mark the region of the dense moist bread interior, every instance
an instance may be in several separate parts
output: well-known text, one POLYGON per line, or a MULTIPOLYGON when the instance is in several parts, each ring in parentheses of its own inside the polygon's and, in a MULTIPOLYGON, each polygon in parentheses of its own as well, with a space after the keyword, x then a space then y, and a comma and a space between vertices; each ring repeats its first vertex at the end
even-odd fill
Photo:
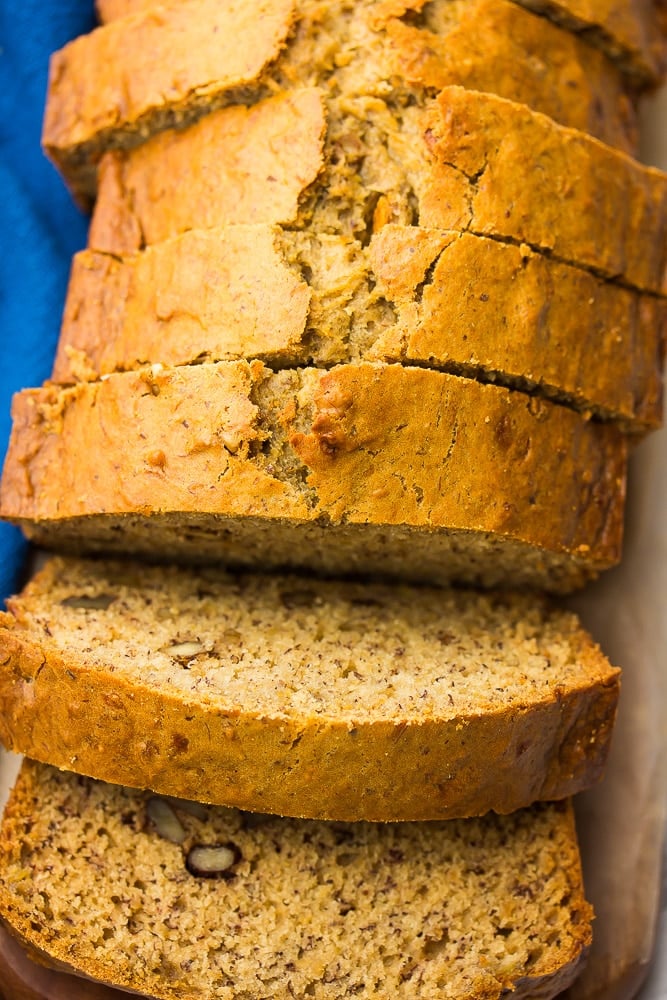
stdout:
POLYGON ((55 560, 13 606, 18 616, 17 633, 72 662, 99 669, 136 684, 203 699, 250 715, 293 718, 327 718, 342 722, 406 721, 504 710, 506 706, 532 704, 552 699, 554 689, 584 687, 609 674, 607 664, 585 637, 574 614, 551 609, 534 597, 355 583, 325 582, 308 577, 231 575, 214 568, 196 572, 170 567, 140 567, 122 563, 92 563, 55 560))
POLYGON ((590 939, 590 911, 582 896, 579 862, 571 813, 566 803, 535 808, 506 817, 440 824, 330 824, 262 818, 229 810, 172 805, 184 834, 180 844, 162 838, 148 817, 147 795, 66 775, 28 762, 3 824, 0 902, 1 914, 31 944, 89 974, 160 997, 245 998, 307 996, 325 998, 388 996, 405 997, 495 998, 516 987, 516 997, 552 996, 567 986, 590 939), (225 877, 204 878, 191 874, 186 863, 192 846, 228 845, 233 862, 225 877), (90 893, 91 870, 95 876, 95 894, 90 893))
POLYGON ((587 557, 544 550, 491 533, 423 531, 405 526, 296 524, 287 520, 274 524, 255 517, 238 518, 182 512, 157 514, 149 517, 91 515, 84 518, 65 518, 55 521, 19 522, 30 539, 48 549, 78 554, 119 552, 139 556, 151 562, 178 561, 199 565, 219 561, 236 568, 262 567, 275 570, 304 569, 329 577, 372 577, 443 585, 455 580, 488 588, 506 584, 510 579, 517 588, 535 587, 557 593, 570 593, 595 577, 599 571, 587 557))

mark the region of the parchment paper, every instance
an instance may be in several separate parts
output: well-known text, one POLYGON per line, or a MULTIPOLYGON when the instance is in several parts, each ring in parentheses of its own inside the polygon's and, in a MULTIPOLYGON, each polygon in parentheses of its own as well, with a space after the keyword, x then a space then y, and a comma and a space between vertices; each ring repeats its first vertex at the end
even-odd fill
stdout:
MULTIPOLYGON (((631 459, 625 547, 622 564, 571 602, 611 660, 623 668, 622 696, 606 777, 599 787, 576 798, 587 894, 595 907, 594 944, 586 971, 567 995, 567 1000, 624 1000, 635 995, 645 979, 653 953, 664 957, 667 946, 667 925, 655 933, 661 898, 661 865, 667 801, 667 429, 654 434, 639 446, 631 459)), ((643 160, 667 170, 667 87, 644 108, 643 160)), ((667 969, 662 968, 642 992, 642 1000, 667 1000, 667 969)))

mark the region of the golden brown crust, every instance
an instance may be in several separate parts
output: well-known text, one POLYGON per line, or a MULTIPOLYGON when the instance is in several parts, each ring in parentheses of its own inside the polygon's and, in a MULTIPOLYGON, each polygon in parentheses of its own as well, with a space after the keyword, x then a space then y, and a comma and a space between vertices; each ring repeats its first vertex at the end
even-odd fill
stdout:
POLYGON ((586 424, 564 410, 498 389, 424 370, 389 366, 349 365, 312 377, 313 415, 309 431, 293 433, 289 442, 310 469, 309 484, 316 491, 319 507, 335 519, 363 522, 374 520, 379 509, 383 523, 396 524, 406 521, 426 526, 449 523, 458 528, 505 533, 549 547, 568 520, 566 549, 611 552, 618 538, 617 510, 612 512, 622 466, 622 442, 613 429, 586 424), (563 481, 561 459, 574 455, 583 459, 583 477, 572 492, 563 481), (534 462, 544 476, 544 489, 527 470, 534 462), (406 456, 413 473, 403 481, 403 462, 406 456), (601 523, 600 504, 607 509, 601 523), (546 512, 553 502, 553 518, 546 512))
POLYGON ((604 51, 641 84, 653 85, 662 79, 667 63, 667 37, 664 18, 660 1, 648 0, 515 0, 527 8, 548 17, 556 23, 583 35, 594 44, 604 51))
POLYGON ((401 725, 386 723, 357 725, 353 730, 341 723, 252 718, 249 714, 228 713, 128 684, 111 675, 98 677, 84 666, 30 648, 21 648, 3 633, 0 654, 5 660, 0 678, 0 737, 7 748, 55 766, 116 783, 253 811, 323 819, 389 821, 444 819, 480 815, 491 809, 505 814, 540 799, 557 799, 592 786, 601 777, 616 706, 616 685, 598 685, 595 690, 570 692, 551 704, 525 706, 523 711, 401 725), (586 744, 595 734, 595 759, 590 758, 586 744), (32 669, 30 658, 40 658, 32 669))
POLYGON ((142 143, 148 134, 219 108, 228 92, 255 82, 267 64, 276 58, 285 42, 294 17, 295 0, 257 0, 251 4, 240 1, 222 4, 215 0, 193 0, 189 3, 156 4, 125 21, 119 21, 76 39, 52 56, 42 139, 45 150, 70 181, 76 194, 90 197, 95 191, 94 166, 104 149, 142 143))
POLYGON ((206 513, 296 525, 326 521, 330 527, 373 524, 432 533, 458 531, 496 535, 599 568, 615 563, 620 555, 626 458, 623 438, 612 426, 587 423, 572 411, 497 387, 418 368, 366 364, 342 366, 327 372, 311 369, 270 373, 259 363, 225 363, 115 375, 100 383, 85 383, 58 392, 55 388, 27 391, 14 398, 14 426, 2 483, 2 516, 13 521, 41 526, 94 515, 150 517, 169 512, 206 513))
POLYGON ((376 291, 398 305, 398 324, 377 339, 368 357, 439 365, 447 361, 479 369, 500 382, 538 390, 547 396, 606 417, 619 417, 626 428, 658 427, 662 418, 662 375, 667 337, 667 302, 601 281, 585 271, 562 264, 520 246, 465 234, 450 242, 424 230, 424 241, 438 240, 422 258, 414 251, 418 230, 387 226, 371 242, 371 262, 377 282, 376 291), (420 305, 415 304, 412 285, 420 288, 420 305))
POLYGON ((271 226, 237 226, 193 231, 124 259, 93 251, 81 251, 74 259, 52 380, 67 383, 155 363, 173 366, 196 361, 259 357, 290 364, 309 361, 304 339, 312 292, 296 271, 288 266, 278 242, 278 230, 271 226))
MULTIPOLYGON (((155 6, 155 0, 96 0, 95 6, 99 21, 105 23, 132 15, 155 6)), ((377 6, 384 17, 399 16, 409 9, 415 9, 423 6, 424 0, 376 0, 377 6)))
POLYGON ((474 232, 522 242, 646 291, 667 292, 667 175, 657 169, 647 168, 583 134, 562 127, 528 109, 493 96, 451 87, 445 88, 421 120, 421 134, 430 154, 430 164, 419 181, 420 221, 425 226, 468 229, 474 232))
POLYGON ((117 19, 129 16, 141 10, 146 9, 149 5, 148 0, 96 0, 95 7, 98 18, 102 23, 108 23, 117 19))
POLYGON ((194 223, 202 228, 234 222, 292 222, 297 213, 299 195, 314 181, 322 166, 322 144, 326 126, 322 93, 314 88, 280 94, 250 107, 234 106, 211 113, 185 132, 169 131, 157 135, 152 141, 128 154, 107 153, 100 164, 100 190, 89 234, 89 246, 114 253, 129 252, 192 228, 194 223))
POLYGON ((187 838, 183 846, 160 839, 146 817, 147 795, 81 779, 75 781, 32 762, 25 762, 5 814, 0 842, 0 913, 16 933, 31 945, 97 979, 170 1000, 189 994, 232 1000, 241 985, 249 998, 271 995, 284 1000, 306 989, 315 997, 373 996, 379 988, 396 997, 433 997, 446 981, 450 995, 461 1000, 499 1000, 504 994, 548 999, 571 983, 591 941, 591 907, 585 902, 571 806, 559 803, 505 817, 440 824, 346 826, 274 819, 251 825, 230 811, 208 810, 204 818, 178 810, 187 838), (195 879, 186 873, 183 856, 198 837, 234 842, 240 855, 233 879, 195 879), (97 887, 94 899, 84 891, 93 866, 97 887), (381 963, 372 951, 378 938, 387 942, 381 963), (448 881, 445 902, 435 872, 448 881), (487 959, 483 964, 469 956, 472 948, 487 959), (202 957, 201 940, 216 941, 202 957), (305 920, 305 912, 314 898, 319 903, 305 920), (25 869, 25 856, 36 858, 30 870, 25 869), (260 963, 257 958, 257 940, 263 941, 260 963), (72 856, 65 865, 58 849, 72 856), (496 938, 511 936, 507 948, 496 938), (522 910, 535 916, 529 926, 522 910), (366 960, 352 967, 360 952, 366 960), (77 908, 76 927, 69 915, 77 908))
MULTIPOLYGON (((387 224, 373 237, 369 250, 355 249, 338 272, 338 287, 346 287, 339 323, 332 323, 333 308, 327 285, 311 274, 308 284, 299 274, 297 247, 288 234, 268 226, 233 226, 211 231, 193 231, 123 259, 87 250, 75 256, 53 376, 55 382, 69 383, 155 363, 168 365, 258 357, 274 367, 352 360, 356 352, 371 360, 424 364, 533 391, 623 424, 638 433, 660 425, 662 410, 662 374, 667 326, 667 302, 601 281, 586 271, 564 265, 521 247, 471 235, 387 224), (367 332, 379 299, 389 302, 393 317, 370 338, 367 332)), ((313 247, 339 247, 343 257, 351 245, 343 239, 311 237, 313 247)))
MULTIPOLYGON (((420 226, 461 230, 521 243, 641 290, 660 292, 667 288, 667 177, 659 170, 646 167, 578 131, 565 128, 522 105, 458 87, 448 87, 423 111, 408 108, 402 122, 390 115, 384 102, 374 100, 374 157, 382 155, 390 170, 381 185, 413 191, 420 226)), ((215 112, 183 132, 164 132, 126 154, 106 154, 100 166, 100 189, 89 237, 90 248, 124 254, 191 229, 238 223, 304 223, 297 215, 298 199, 305 191, 315 204, 312 228, 344 233, 347 211, 358 213, 374 192, 372 176, 336 174, 335 149, 331 150, 325 172, 321 144, 326 127, 320 91, 291 91, 246 109, 234 107, 215 112), (335 213, 336 198, 341 200, 341 217, 335 213)), ((365 121, 346 122, 341 102, 328 102, 329 129, 363 130, 365 121)))
MULTIPOLYGON (((638 128, 635 104, 630 88, 607 58, 574 35, 562 31, 541 18, 529 16, 515 3, 503 0, 478 0, 463 6, 457 23, 446 30, 436 31, 414 25, 398 16, 387 19, 386 26, 389 65, 396 77, 409 85, 436 93, 446 86, 459 85, 477 91, 488 92, 527 105, 567 126, 581 130, 629 153, 636 153, 638 146, 638 128)), ((446 10, 444 20, 452 15, 446 10)))
POLYGON ((53 56, 43 136, 44 147, 81 199, 95 196, 95 166, 104 151, 133 147, 172 125, 180 127, 225 104, 247 103, 286 86, 314 84, 348 93, 386 93, 386 80, 398 88, 433 93, 450 84, 469 86, 530 105, 567 125, 582 129, 629 152, 636 151, 638 134, 633 96, 616 68, 602 55, 577 38, 507 0, 478 0, 426 14, 420 27, 400 19, 425 6, 418 0, 394 10, 375 0, 360 3, 352 30, 345 10, 331 2, 317 7, 293 0, 264 0, 260 3, 220 5, 213 0, 178 0, 172 3, 136 5, 136 12, 76 40, 53 56), (303 47, 303 35, 336 35, 340 59, 331 61, 330 46, 303 47))
MULTIPOLYGON (((340 706, 338 717, 327 711, 319 715, 284 707, 279 694, 272 713, 255 705, 246 710, 216 691, 179 691, 165 677, 142 681, 108 667, 115 657, 101 642, 93 657, 50 639, 49 623, 63 613, 57 601, 45 610, 43 592, 68 578, 68 564, 54 560, 0 618, 0 738, 8 748, 62 768, 113 782, 258 812, 339 820, 406 821, 481 815, 490 810, 505 814, 537 800, 563 798, 592 785, 600 777, 607 755, 618 695, 619 675, 585 633, 566 622, 556 637, 543 626, 524 650, 526 671, 532 654, 555 657, 565 647, 577 669, 560 664, 541 690, 492 707, 479 701, 463 710, 441 704, 439 712, 418 705, 392 718, 340 706)), ((94 585, 113 598, 122 587, 139 588, 143 578, 117 572, 106 580, 103 566, 95 570, 94 585)), ((535 602, 504 596, 506 613, 521 631, 521 616, 535 613, 535 602)), ((312 598, 326 608, 327 598, 347 599, 346 585, 324 587, 311 580, 312 598)), ((493 625, 487 607, 471 594, 470 613, 480 630, 493 625)), ((433 602, 431 592, 402 588, 401 602, 433 602)), ((279 601, 273 608, 276 636, 289 627, 279 601)), ((360 599, 386 601, 386 595, 368 585, 360 599)), ((313 668, 327 652, 311 639, 313 668)), ((452 599, 443 593, 440 614, 452 616, 452 599)), ((191 614, 210 615, 204 597, 191 614)), ((351 658, 364 653, 348 634, 351 658)), ((208 585, 193 575, 190 588, 208 585)), ((225 603, 225 589, 217 588, 218 601, 225 603)), ((442 671, 450 669, 446 654, 442 653, 442 671)), ((264 601, 272 601, 273 590, 265 589, 264 601)), ((293 641, 304 641, 292 626, 293 641)), ((216 613, 224 631, 223 610, 216 613)))
POLYGON ((77 386, 62 393, 45 389, 16 397, 16 440, 28 449, 9 473, 9 483, 16 473, 15 486, 36 515, 43 502, 53 517, 128 510, 147 512, 151 509, 206 510, 250 515, 307 517, 307 506, 293 486, 270 474, 254 457, 267 435, 259 423, 259 411, 251 398, 254 385, 267 377, 261 363, 229 364, 159 371, 150 370, 113 377, 108 381, 77 386), (62 463, 62 479, 50 489, 42 476, 57 453, 62 463), (128 434, 137 448, 127 449, 128 434), (90 464, 81 460, 86 454, 92 458, 90 464))
MULTIPOLYGON (((576 35, 581 34, 589 45, 595 45, 621 67, 623 71, 640 84, 654 84, 664 72, 667 46, 659 5, 651 0, 512 0, 527 9, 545 17, 576 35)), ((107 22, 153 6, 156 0, 97 0, 96 7, 101 21, 107 22)), ((413 1, 377 4, 390 16, 400 17, 408 8, 419 6, 413 1)))

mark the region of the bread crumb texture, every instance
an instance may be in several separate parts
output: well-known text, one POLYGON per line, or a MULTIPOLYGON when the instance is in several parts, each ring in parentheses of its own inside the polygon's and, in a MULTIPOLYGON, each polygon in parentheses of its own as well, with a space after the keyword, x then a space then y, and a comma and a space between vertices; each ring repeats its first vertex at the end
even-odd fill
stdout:
POLYGON ((539 799, 561 798, 591 785, 600 775, 606 758, 618 694, 618 676, 571 613, 551 609, 536 597, 361 583, 326 582, 306 577, 243 576, 212 569, 196 572, 173 568, 57 559, 47 566, 0 620, 0 735, 6 746, 49 763, 116 782, 257 811, 329 819, 411 820, 508 812, 539 799))
POLYGON ((509 989, 518 997, 551 997, 570 985, 591 940, 590 909, 583 896, 579 858, 571 810, 566 803, 537 807, 505 817, 431 824, 352 825, 278 819, 175 802, 156 805, 153 796, 64 774, 26 761, 6 812, 0 842, 0 914, 30 945, 90 976, 160 998, 231 998, 350 997, 499 998, 509 989))

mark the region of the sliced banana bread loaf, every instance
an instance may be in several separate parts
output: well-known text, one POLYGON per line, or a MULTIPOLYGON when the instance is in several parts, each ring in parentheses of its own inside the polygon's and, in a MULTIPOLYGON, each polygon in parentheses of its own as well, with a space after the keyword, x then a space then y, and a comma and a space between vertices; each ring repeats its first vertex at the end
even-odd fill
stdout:
POLYGON ((110 375, 99 382, 24 391, 14 399, 14 424, 0 492, 1 516, 20 524, 39 543, 83 549, 139 552, 154 557, 222 558, 242 565, 305 566, 329 573, 387 574, 437 583, 456 578, 471 582, 529 584, 568 591, 619 559, 621 542, 626 458, 623 435, 612 425, 587 422, 571 410, 500 387, 417 367, 361 363, 333 368, 270 371, 259 362, 224 362, 110 375))
POLYGON ((613 64, 573 35, 505 0, 438 0, 428 5, 421 24, 414 24, 414 4, 400 5, 399 16, 381 0, 259 0, 221 4, 215 0, 171 0, 78 38, 52 57, 43 139, 45 148, 77 191, 91 196, 95 190, 95 165, 103 150, 135 146, 165 127, 185 125, 225 104, 247 104, 294 84, 324 86, 329 92, 353 96, 373 93, 404 104, 409 90, 414 101, 449 84, 464 85, 526 103, 566 124, 592 133, 630 152, 637 148, 637 130, 633 96, 613 64))
POLYGON ((24 940, 50 958, 103 981, 166 1000, 198 997, 222 1000, 310 997, 338 1000, 349 997, 431 998, 441 995, 462 1000, 498 1000, 509 991, 517 998, 551 998, 574 980, 591 940, 591 910, 584 898, 573 818, 567 803, 539 806, 506 817, 424 824, 343 824, 279 819, 164 800, 25 762, 9 803, 0 834, 0 916, 24 940))
POLYGON ((667 174, 648 168, 579 131, 568 129, 520 104, 459 87, 447 87, 427 106, 392 107, 379 97, 326 98, 321 88, 294 89, 248 107, 233 106, 213 112, 186 130, 166 130, 132 151, 105 154, 100 164, 100 188, 89 236, 90 248, 123 254, 196 228, 238 223, 275 223, 368 241, 387 222, 468 231, 503 240, 526 243, 559 259, 644 290, 659 292, 666 289, 667 174))
POLYGON ((303 364, 323 365, 365 359, 426 365, 539 394, 600 417, 620 421, 625 429, 640 432, 660 425, 662 410, 662 374, 667 326, 667 300, 625 289, 522 247, 477 236, 389 223, 372 237, 369 247, 341 236, 292 231, 260 224, 191 231, 123 258, 89 249, 74 258, 53 380, 64 384, 152 364, 176 365, 240 358, 259 358, 275 369, 303 364))
POLYGON ((0 736, 7 747, 59 767, 114 782, 255 811, 333 820, 424 820, 509 812, 540 799, 563 798, 595 783, 606 759, 618 694, 618 675, 571 614, 551 609, 532 596, 319 581, 302 577, 234 576, 213 569, 196 572, 173 568, 57 559, 46 567, 0 618, 0 736))

